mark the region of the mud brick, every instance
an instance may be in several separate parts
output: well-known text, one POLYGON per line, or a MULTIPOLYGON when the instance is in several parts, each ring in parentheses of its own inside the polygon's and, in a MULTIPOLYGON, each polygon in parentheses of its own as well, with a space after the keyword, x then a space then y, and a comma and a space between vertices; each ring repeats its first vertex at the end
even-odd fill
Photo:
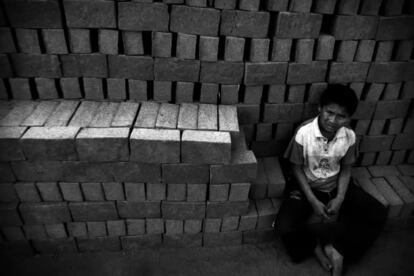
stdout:
POLYGON ((329 82, 338 83, 352 82, 365 81, 368 71, 369 67, 369 63, 354 62, 342 63, 332 62, 331 65, 329 75, 329 82))
POLYGON ((37 182, 36 185, 40 193, 41 197, 43 201, 62 201, 62 197, 59 190, 57 182, 37 182))
POLYGON ((129 128, 88 128, 86 129, 82 129, 76 138, 76 145, 79 155, 79 160, 98 161, 125 161, 129 159, 128 142, 129 128))
POLYGON ((268 141, 272 139, 272 133, 273 125, 271 124, 258 123, 256 127, 256 141, 268 141))
POLYGON ((4 162, 0 162, 0 182, 14 182, 16 179, 14 174, 9 163, 4 162))
POLYGON ((15 202, 19 201, 19 199, 15 190, 15 184, 13 183, 3 183, 1 184, 0 185, 0 202, 15 202))
POLYGON ((24 54, 11 54, 11 58, 12 62, 15 72, 16 76, 23 77, 36 77, 55 78, 59 78, 61 75, 60 67, 60 63, 56 55, 46 55, 24 54))
POLYGON ((42 78, 35 78, 35 82, 38 95, 39 99, 54 99, 59 98, 57 90, 55 85, 55 81, 54 79, 42 78))
POLYGON ((374 52, 375 44, 375 40, 360 40, 358 44, 358 47, 355 56, 355 61, 362 62, 369 62, 373 59, 372 58, 374 52))
POLYGON ((306 86, 304 85, 293 85, 289 86, 289 91, 287 99, 287 102, 292 103, 303 103, 305 99, 306 86))
POLYGON ((45 203, 24 203, 20 204, 19 209, 22 216, 23 220, 26 224, 43 224, 54 223, 67 222, 72 220, 66 203, 57 203, 59 202, 51 203, 45 203))
POLYGON ((381 62, 390 61, 391 57, 393 53, 394 42, 392 41, 378 41, 377 44, 376 52, 374 61, 375 60, 377 62, 381 62))
MULTIPOLYGON (((160 182, 161 176, 161 168, 160 164, 143 163, 127 162, 118 162, 120 163, 115 163, 115 167, 113 172, 115 177, 115 181, 126 182, 133 182, 131 181, 140 182, 147 182, 156 183, 160 182)), ((110 170, 113 168, 109 168, 110 170)))
POLYGON ((223 104, 229 105, 230 104, 237 104, 239 95, 239 85, 221 85, 220 98, 220 103, 223 104))
POLYGON ((172 41, 172 33, 157 32, 153 32, 152 35, 152 55, 155 57, 171 57, 172 41))
POLYGON ((182 103, 180 106, 178 117, 177 128, 180 129, 197 129, 198 111, 198 105, 189 103, 182 103))
POLYGON ((185 233, 181 234, 164 235, 163 245, 166 247, 181 248, 201 247, 202 245, 202 233, 185 233))
MULTIPOLYGON (((78 246, 80 252, 91 252, 112 251, 117 251, 121 250, 121 244, 119 238, 120 237, 114 236, 112 237, 105 237, 83 238, 77 238, 77 242, 78 246)), ((100 3, 102 2, 97 2, 100 3)))
POLYGON ((253 11, 257 11, 259 10, 260 0, 240 0, 238 8, 241 10, 253 11))
POLYGON ((272 41, 271 60, 272 61, 276 61, 281 62, 290 60, 290 53, 292 44, 292 40, 290 39, 283 39, 274 37, 272 41))
POLYGON ((232 202, 226 201, 228 202, 207 202, 206 213, 206 217, 209 218, 221 218, 233 216, 240 216, 246 214, 248 210, 249 201, 244 201, 238 202, 234 201, 232 202))
MULTIPOLYGON (((250 188, 250 183, 231 183, 230 186, 230 191, 228 200, 231 201, 243 201, 248 200, 248 196, 250 188)), ((213 187, 213 185, 209 187, 213 187)))
POLYGON ((99 52, 105 54, 112 54, 114 55, 118 54, 118 39, 119 41, 118 35, 119 35, 117 30, 110 30, 100 29, 99 28, 98 33, 99 52))
MULTIPOLYGON (((99 102, 87 101, 83 101, 80 105, 73 117, 71 113, 69 117, 69 111, 73 112, 72 110, 72 106, 70 106, 70 110, 66 112, 66 110, 64 110, 64 115, 68 114, 67 115, 68 118, 72 117, 69 124, 67 125, 72 126, 87 127, 90 123, 94 117, 98 108, 100 103, 99 102)), ((63 114, 63 109, 62 112, 63 114)))
POLYGON ((223 218, 223 219, 220 232, 226 232, 235 231, 238 229, 239 223, 239 218, 241 217, 235 216, 231 217, 229 217, 223 218))
POLYGON ((216 62, 201 62, 200 81, 204 83, 215 83, 232 84, 236 84, 241 83, 243 75, 244 67, 244 63, 235 62, 220 61, 216 62))
POLYGON ((381 4, 382 1, 372 0, 363 0, 361 1, 360 14, 369 15, 377 15, 379 11, 381 4))
POLYGON ((207 7, 207 0, 187 0, 185 1, 186 5, 190 6, 201 7, 207 7))
POLYGON ((206 8, 189 7, 183 6, 173 5, 171 10, 170 31, 181 33, 193 34, 209 36, 215 36, 218 34, 218 30, 220 18, 220 12, 214 9, 206 8), (199 24, 199 22, 204 22, 203 24, 199 24))
POLYGON ((271 228, 274 221, 276 217, 277 211, 273 205, 270 199, 264 199, 262 200, 257 200, 256 202, 256 206, 258 213, 258 219, 256 228, 259 229, 267 228, 271 228))
POLYGON ((220 1, 214 1, 214 7, 217 9, 235 9, 236 7, 236 0, 222 0, 220 1))
POLYGON ((335 43, 335 37, 330 35, 322 35, 318 38, 317 43, 315 55, 315 60, 330 60, 333 58, 333 54, 335 43))
POLYGON ((352 117, 353 119, 366 120, 370 120, 372 116, 374 113, 376 105, 375 102, 365 101, 360 101, 358 104, 357 109, 353 116, 352 117))
POLYGON ((169 16, 168 11, 168 6, 160 3, 147 3, 123 2, 118 4, 118 23, 119 29, 123 30, 140 31, 168 31, 169 16))
POLYGON ((214 83, 202 83, 200 94, 200 103, 204 103, 217 104, 217 101, 219 93, 219 85, 214 83))
POLYGON ((101 102, 99 105, 93 118, 89 124, 88 127, 98 128, 101 127, 105 128, 109 128, 112 120, 116 111, 117 111, 119 104, 114 102, 101 102))
POLYGON ((157 218, 161 217, 161 207, 160 202, 152 202, 144 201, 146 202, 130 201, 117 201, 117 206, 120 218, 157 218))
POLYGON ((65 35, 63 29, 42 29, 42 34, 43 40, 46 50, 47 53, 54 54, 66 54, 68 53, 68 49, 66 43, 65 35))
POLYGON ((204 202, 174 202, 162 201, 162 217, 165 219, 176 219, 180 220, 191 219, 200 219, 205 217, 205 213, 206 207, 204 202))
POLYGON ((23 100, 32 99, 31 90, 30 92, 29 80, 27 79, 19 78, 15 78, 13 79, 9 79, 9 81, 11 88, 13 96, 13 99, 23 100))
POLYGON ((414 142, 411 134, 399 134, 397 135, 396 135, 395 139, 393 142, 392 146, 392 150, 397 150, 412 149, 414 146, 414 142))
POLYGON ((104 200, 104 196, 102 188, 101 183, 97 183, 87 182, 86 183, 82 183, 80 184, 83 192, 84 197, 86 201, 102 201, 104 200))
POLYGON ((397 100, 399 97, 400 92, 402 84, 403 83, 387 83, 384 92, 383 100, 397 100))
POLYGON ((238 230, 241 231, 252 230, 256 228, 256 227, 258 216, 255 203, 253 202, 255 201, 250 201, 248 211, 246 214, 241 216, 240 219, 238 230))
POLYGON ((147 82, 145 81, 137 80, 133 80, 129 79, 128 82, 129 98, 130 100, 145 101, 148 99, 147 94, 147 82))
POLYGON ((3 235, 6 239, 8 241, 14 241, 21 240, 25 240, 25 237, 21 227, 9 226, 11 227, 3 227, 2 226, 1 231, 3 235))
POLYGON ((83 82, 85 97, 85 99, 91 99, 96 100, 105 98, 104 97, 104 93, 103 88, 102 79, 92 78, 83 78, 83 82))
POLYGON ((268 98, 266 102, 271 103, 283 103, 285 98, 285 95, 286 85, 278 84, 276 85, 270 85, 269 87, 268 94, 268 98))
POLYGON ((167 235, 176 234, 184 233, 183 232, 183 222, 185 221, 179 220, 166 220, 165 225, 166 231, 165 231, 167 235))
POLYGON ((398 166, 397 165, 398 170, 404 175, 410 176, 414 176, 414 165, 410 164, 402 164, 398 166))
POLYGON ((360 151, 363 152, 369 152, 382 151, 391 149, 391 145, 393 144, 394 136, 390 135, 373 135, 371 136, 364 136, 362 139, 360 146, 360 151))
POLYGON ((182 163, 178 164, 162 164, 163 178, 163 182, 168 184, 193 183, 199 183, 201 184, 209 182, 209 167, 206 165, 187 164, 182 163))
POLYGON ((108 202, 103 201, 103 202, 69 202, 69 208, 71 212, 74 221, 96 221, 113 220, 118 218, 117 211, 115 207, 115 203, 107 201, 108 202))
MULTIPOLYGON (((0 225, 3 226, 19 226, 23 224, 18 211, 18 203, 0 203, 0 225)), ((27 203, 21 203, 20 206, 21 206, 27 203)), ((24 219, 25 214, 21 214, 24 219)))
POLYGON ((405 133, 414 133, 414 118, 407 118, 405 122, 404 128, 402 132, 405 133))
MULTIPOLYGON (((216 105, 208 104, 200 104, 199 106, 198 113, 198 117, 197 122, 198 120, 198 124, 197 126, 199 130, 217 130, 218 128, 218 120, 217 107, 216 105)), ((190 132, 188 133, 193 133, 193 135, 197 132, 190 132)))
POLYGON ((190 184, 188 185, 187 186, 187 201, 191 202, 202 201, 206 201, 207 189, 207 185, 205 184, 190 184))
POLYGON ((193 97, 194 83, 188 82, 177 82, 176 85, 176 96, 175 101, 176 103, 193 102, 193 97))
POLYGON ((219 39, 218 37, 200 36, 199 43, 199 59, 203 61, 217 61, 218 49, 219 43, 219 39))
POLYGON ((92 78, 107 77, 108 74, 107 69, 107 65, 106 56, 102 54, 72 54, 68 55, 64 55, 60 56, 62 64, 63 72, 64 77, 90 77, 92 78))
POLYGON ((295 54, 295 61, 299 63, 308 63, 312 61, 313 50, 314 46, 314 39, 299 39, 296 41, 295 54))
POLYGON ((287 83, 292 84, 301 84, 308 83, 323 82, 327 73, 328 65, 326 61, 314 61, 306 64, 304 63, 289 63, 289 67, 287 75, 287 83))
POLYGON ((168 81, 154 81, 153 92, 153 99, 156 101, 164 102, 168 102, 172 101, 172 82, 168 81))
POLYGON ((144 53, 144 48, 143 43, 142 32, 124 31, 122 34, 124 50, 126 55, 143 55, 144 53))
POLYGON ((131 154, 130 159, 136 161, 140 161, 154 163, 177 163, 180 159, 180 134, 178 130, 149 129, 134 129, 131 135, 130 140, 131 154))
POLYGON ((166 184, 162 183, 147 183, 147 200, 152 201, 158 201, 165 200, 166 198, 166 184))
POLYGON ((303 12, 303 13, 307 12, 311 12, 310 11, 312 4, 312 0, 294 0, 289 3, 289 11, 299 12, 303 12))
POLYGON ((211 202, 223 202, 228 200, 229 196, 229 192, 230 184, 216 184, 214 185, 210 185, 209 188, 209 193, 208 200, 211 202))
POLYGON ((83 197, 80 188, 79 183, 59 182, 59 186, 62 193, 63 199, 66 201, 83 201, 83 197))
POLYGON ((409 106, 410 102, 408 101, 400 101, 396 100, 398 101, 379 101, 376 106, 376 109, 374 115, 374 119, 379 119, 379 120, 383 119, 402 118, 406 116, 409 109, 409 106))
POLYGON ((277 25, 275 32, 275 36, 279 38, 314 38, 318 37, 321 26, 322 20, 322 15, 319 14, 305 13, 280 12, 277 21, 277 25))
POLYGON ((0 127, 0 161, 22 160, 25 159, 19 143, 19 140, 26 131, 28 127, 0 127))
POLYGON ((387 120, 372 120, 368 133, 368 135, 381 135, 383 131, 386 121, 387 120))
POLYGON ((244 51, 245 39, 243 38, 228 36, 227 37, 226 35, 225 42, 224 60, 236 62, 237 61, 243 61, 244 55, 244 51))
POLYGON ((392 153, 392 157, 390 163, 392 165, 397 165, 403 163, 404 163, 406 154, 408 152, 405 150, 401 150, 397 151, 393 151, 392 153))
POLYGON ((354 40, 345 40, 339 42, 339 46, 336 58, 336 61, 341 62, 352 62, 354 59, 358 43, 358 41, 354 40))
POLYGON ((186 199, 186 184, 167 184, 167 200, 170 201, 185 201, 186 199))
POLYGON ((126 229, 124 220, 110 220, 112 221, 107 221, 107 227, 108 235, 111 236, 121 236, 126 234, 126 229))
MULTIPOLYGON (((0 66, 2 69, 2 71, 0 73, 0 77, 4 78, 8 77, 12 77, 13 75, 11 64, 7 55, 5 54, 0 54, 0 66)), ((6 99, 8 98, 6 88, 4 84, 4 83, 3 79, 1 82, 0 89, 0 98, 2 99, 6 99)))
POLYGON ((195 59, 196 49, 197 37, 198 36, 179 33, 177 39, 177 45, 176 54, 177 58, 184 59, 195 59))
POLYGON ((400 97, 402 99, 407 99, 414 98, 414 94, 411 93, 414 87, 414 81, 406 81, 403 86, 400 97))
POLYGON ((11 31, 11 28, 0 27, 0 53, 11 53, 16 52, 16 48, 14 43, 11 31))
POLYGON ((16 1, 8 0, 4 2, 5 6, 5 11, 10 22, 13 27, 44 28, 62 28, 62 23, 61 15, 59 7, 59 3, 55 1, 16 1), (40 17, 39 14, 43 14, 45 16, 40 17))
POLYGON ((87 29, 69 29, 69 43, 70 51, 73 53, 91 53, 90 36, 90 31, 87 29))
POLYGON ((266 10, 273 11, 286 11, 288 8, 289 1, 287 0, 265 0, 264 5, 265 3, 266 10))
POLYGON ((268 188, 268 193, 269 197, 282 197, 286 184, 286 182, 278 159, 274 157, 263 158, 264 162, 264 166, 269 185, 268 188))
MULTIPOLYGON (((46 240, 47 238, 47 234, 44 225, 25 225, 24 224, 23 229, 25 233, 26 239, 31 240, 46 240)), ((72 229, 68 228, 69 234, 71 234, 70 230, 72 229)), ((68 223, 68 227, 70 223, 68 223)))
POLYGON ((375 163, 376 156, 376 152, 368 152, 364 153, 361 153, 362 157, 360 163, 361 167, 362 166, 374 165, 375 163))
POLYGON ((34 29, 19 29, 15 29, 15 31, 17 40, 17 44, 19 49, 19 52, 23 53, 32 54, 39 54, 41 53, 38 35, 37 36, 37 31, 34 29))
POLYGON ((408 217, 413 214, 412 213, 414 209, 414 196, 401 180, 399 177, 395 176, 388 176, 390 177, 386 177, 386 180, 396 193, 403 201, 404 203, 401 214, 402 217, 408 217))
POLYGON ((414 46, 414 41, 412 40, 401 40, 403 41, 399 41, 398 46, 397 44, 394 60, 399 61, 407 61, 410 59, 410 55, 414 46))
POLYGON ((239 131, 238 121, 237 114, 237 108, 234 106, 219 105, 218 107, 219 117, 219 131, 222 131, 234 133, 238 133, 239 131))
POLYGON ((203 232, 208 233, 215 233, 220 232, 221 225, 222 223, 222 219, 220 218, 206 218, 204 221, 204 227, 203 232))
POLYGON ((375 165, 387 165, 390 161, 392 153, 392 151, 381 151, 383 152, 379 152, 376 161, 375 165))
POLYGON ((353 167, 352 170, 352 178, 355 180, 363 179, 367 179, 371 178, 371 176, 367 168, 365 167, 353 167))
POLYGON ((244 93, 244 97, 243 102, 247 104, 260 104, 263 92, 263 86, 246 86, 245 89, 244 93))
POLYGON ((101 184, 104 192, 105 198, 105 200, 125 200, 124 193, 124 189, 122 183, 116 182, 106 182, 101 184))
POLYGON ((75 28, 116 28, 115 2, 97 1, 90 2, 84 1, 64 1, 64 6, 66 21, 68 27, 75 28))
POLYGON ((206 247, 214 247, 229 246, 240 245, 242 241, 242 232, 220 232, 218 233, 205 233, 204 236, 203 241, 203 245, 206 247))
POLYGON ((133 124, 135 118, 138 111, 139 105, 139 103, 129 102, 121 102, 117 111, 115 114, 113 119, 111 123, 111 127, 131 127, 133 124))
POLYGON ((396 176, 399 176, 400 174, 400 173, 395 166, 369 166, 368 169, 372 176, 375 177, 396 176))
POLYGON ((400 176, 400 179, 411 192, 412 193, 414 194, 414 177, 410 176, 403 175, 405 176, 400 176))
POLYGON ((402 15, 404 16, 386 17, 380 17, 377 34, 376 36, 376 40, 397 40, 412 39, 414 32, 412 27, 411 27, 414 23, 413 16, 402 15))
POLYGON ((404 5, 404 1, 400 0, 395 1, 391 1, 387 0, 389 1, 383 1, 386 3, 383 3, 384 7, 384 14, 385 16, 400 15, 402 14, 402 10, 404 5))
POLYGON ((377 63, 372 63, 367 79, 367 81, 372 82, 398 82, 402 81, 409 80, 414 71, 414 66, 411 65, 411 63, 403 62, 379 62, 377 63))
POLYGON ((264 117, 264 122, 269 123, 292 122, 296 122, 300 121, 302 117, 302 113, 303 105, 296 103, 288 103, 284 104, 265 104, 264 117))
POLYGON ((369 90, 368 90, 366 95, 365 98, 366 101, 379 101, 380 98, 385 86, 385 84, 379 83, 371 83, 373 84, 369 85, 369 90))
POLYGON ((36 240, 32 241, 33 248, 35 249, 38 254, 49 254, 76 253, 78 252, 75 241, 73 238, 68 238, 64 237, 66 238, 60 238, 44 240, 36 240))
POLYGON ((245 72, 244 83, 247 85, 253 85, 274 84, 281 84, 285 82, 287 71, 287 63, 283 62, 262 62, 258 63, 246 63, 245 72))
POLYGON ((174 104, 162 103, 159 110, 155 127, 157 128, 176 129, 177 125, 179 106, 174 104))
POLYGON ((31 182, 17 182, 15 185, 15 189, 20 201, 27 202, 40 202, 41 200, 37 189, 36 188, 35 183, 31 182))
POLYGON ((107 98, 110 99, 120 100, 124 100, 127 98, 126 85, 125 79, 116 79, 110 78, 106 80, 107 84, 107 98))
POLYGON ((113 55, 108 56, 109 70, 109 76, 115 78, 123 78, 143 80, 153 80, 153 60, 151 57, 143 56, 133 56, 113 55))
POLYGON ((224 10, 221 12, 220 35, 230 36, 247 37, 258 38, 262 38, 266 37, 268 30, 270 18, 270 14, 266 12, 254 12, 235 10, 224 10))
POLYGON ((353 0, 349 1, 339 0, 337 6, 338 14, 349 14, 347 15, 357 14, 360 2, 360 0, 353 0))
POLYGON ((88 236, 91 237, 102 237, 107 236, 107 231, 105 222, 86 222, 88 232, 88 236))
POLYGON ((384 178, 373 178, 372 181, 375 186, 377 189, 387 201, 389 204, 388 217, 393 218, 400 216, 403 206, 404 202, 403 201, 390 186, 384 178))
POLYGON ((378 24, 378 18, 374 16, 365 16, 355 15, 351 16, 345 15, 338 15, 334 17, 332 28, 332 35, 338 40, 354 40, 371 39, 375 37, 376 32, 378 24))
POLYGON ((79 127, 31 127, 23 136, 21 139, 21 145, 27 159, 32 160, 38 159, 45 160, 77 160, 77 155, 74 142, 76 135, 79 131, 79 127))
POLYGON ((143 235, 129 236, 121 237, 122 248, 127 251, 141 251, 142 249, 151 248, 156 248, 160 246, 161 246, 162 239, 162 235, 160 234, 145 234, 147 235, 143 235))
POLYGON ((130 235, 140 235, 145 234, 145 219, 128 219, 126 220, 127 234, 130 235))
POLYGON ((64 224, 63 223, 59 223, 57 224, 51 224, 45 225, 45 229, 47 234, 50 239, 57 239, 66 238, 67 236, 64 224))
MULTIPOLYGON (((61 78, 59 79, 60 83, 60 86, 62 90, 64 99, 80 98, 82 97, 78 78, 61 78)), ((62 105, 63 101, 61 104, 62 105)))
POLYGON ((184 232, 187 233, 191 233, 193 234, 201 232, 202 228, 202 220, 185 220, 184 223, 184 232))

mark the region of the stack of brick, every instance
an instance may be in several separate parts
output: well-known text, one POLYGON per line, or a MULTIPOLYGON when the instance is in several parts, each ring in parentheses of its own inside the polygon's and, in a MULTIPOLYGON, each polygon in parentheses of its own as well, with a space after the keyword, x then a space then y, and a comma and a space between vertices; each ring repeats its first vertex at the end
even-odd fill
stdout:
POLYGON ((243 132, 239 131, 236 106, 203 104, 176 104, 149 102, 113 102, 73 101, 17 101, 3 102, 0 107, 0 210, 1 248, 27 252, 51 253, 63 251, 138 250, 144 248, 160 246, 174 247, 187 246, 217 246, 259 242, 272 236, 271 227, 279 202, 268 199, 249 200, 250 183, 256 178, 257 162, 252 151, 248 150, 243 132))
POLYGON ((238 106, 240 120, 252 150, 259 156, 280 155, 298 123, 316 114, 319 94, 329 83, 343 83, 355 89, 362 102, 353 122, 363 141, 360 163, 364 165, 414 163, 414 145, 409 137, 412 133, 412 105, 414 81, 413 46, 414 5, 409 0, 156 0, 115 1, 47 0, 42 1, 2 0, 0 7, 0 99, 97 99, 145 101, 150 100, 173 103, 192 102, 211 104, 234 104, 238 106))

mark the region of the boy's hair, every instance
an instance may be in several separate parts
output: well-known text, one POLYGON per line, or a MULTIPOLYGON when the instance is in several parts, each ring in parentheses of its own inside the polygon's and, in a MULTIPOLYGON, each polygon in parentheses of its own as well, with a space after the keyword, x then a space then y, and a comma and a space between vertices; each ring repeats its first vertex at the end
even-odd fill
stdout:
POLYGON ((337 84, 331 84, 323 91, 320 100, 320 106, 322 107, 329 104, 333 103, 338 105, 344 107, 349 115, 352 116, 356 110, 358 103, 358 99, 353 89, 343 85, 337 84))

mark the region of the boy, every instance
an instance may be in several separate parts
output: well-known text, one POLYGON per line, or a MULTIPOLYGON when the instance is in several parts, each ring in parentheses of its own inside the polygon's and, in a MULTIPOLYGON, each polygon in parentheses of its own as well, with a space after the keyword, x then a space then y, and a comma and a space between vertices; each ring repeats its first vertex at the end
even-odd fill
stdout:
POLYGON ((357 107, 358 99, 353 90, 343 85, 329 85, 320 97, 319 114, 316 118, 306 121, 298 129, 283 156, 289 160, 293 177, 288 186, 288 196, 282 204, 275 223, 275 230, 280 233, 282 241, 293 261, 298 263, 313 252, 325 270, 332 270, 332 275, 342 275, 343 260, 357 259, 374 241, 380 232, 386 218, 386 208, 380 203, 351 182, 351 168, 357 157, 357 146, 355 132, 348 127, 352 116, 357 107), (315 217, 326 223, 309 223, 310 217, 315 217))

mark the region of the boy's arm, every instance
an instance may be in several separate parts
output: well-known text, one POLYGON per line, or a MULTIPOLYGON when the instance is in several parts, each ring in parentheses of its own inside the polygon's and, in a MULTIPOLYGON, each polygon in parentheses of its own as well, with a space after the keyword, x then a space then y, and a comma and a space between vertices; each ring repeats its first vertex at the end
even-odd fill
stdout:
POLYGON ((331 200, 327 205, 327 213, 331 215, 333 214, 337 214, 338 213, 341 206, 345 197, 346 191, 347 191, 351 176, 351 171, 352 165, 342 165, 341 168, 338 178, 338 188, 336 197, 331 200))
POLYGON ((320 201, 318 200, 312 191, 308 182, 305 174, 303 170, 302 165, 294 164, 292 164, 292 169, 293 175, 312 207, 315 213, 320 216, 326 219, 328 219, 328 215, 326 211, 325 205, 320 201))

